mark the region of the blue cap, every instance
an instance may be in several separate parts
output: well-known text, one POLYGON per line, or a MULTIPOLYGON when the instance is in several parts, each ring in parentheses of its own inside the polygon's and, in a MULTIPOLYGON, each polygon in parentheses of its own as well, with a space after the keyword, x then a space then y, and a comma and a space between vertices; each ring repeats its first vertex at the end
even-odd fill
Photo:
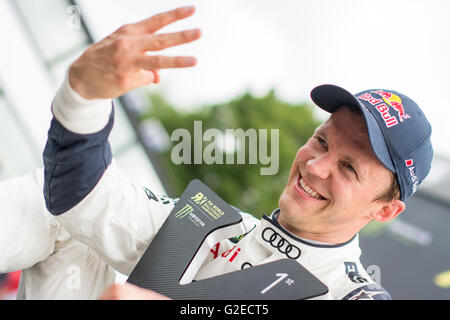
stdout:
POLYGON ((429 173, 433 156, 433 150, 430 138, 431 134, 431 126, 421 109, 413 100, 402 94, 392 90, 378 89, 366 90, 354 95, 342 88, 334 85, 321 85, 311 90, 311 98, 319 107, 328 112, 332 113, 341 106, 356 107, 360 109, 365 119, 372 148, 375 154, 382 164, 396 175, 400 188, 402 202, 414 194, 418 186, 429 173))

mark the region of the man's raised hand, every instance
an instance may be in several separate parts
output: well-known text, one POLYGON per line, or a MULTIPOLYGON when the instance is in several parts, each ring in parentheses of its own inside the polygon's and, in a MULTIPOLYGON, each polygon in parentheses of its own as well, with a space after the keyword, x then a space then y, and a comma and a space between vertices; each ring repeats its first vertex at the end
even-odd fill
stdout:
POLYGON ((187 56, 172 57, 160 55, 148 55, 147 51, 157 51, 191 42, 200 38, 201 34, 199 29, 186 30, 178 32, 154 34, 165 26, 174 22, 191 16, 195 10, 193 6, 179 8, 163 13, 158 14, 147 19, 133 24, 124 25, 104 39, 89 46, 86 50, 71 66, 69 72, 69 82, 71 86, 78 94, 87 99, 102 99, 115 98, 135 88, 159 82, 158 69, 193 67, 196 63, 196 58, 187 56))

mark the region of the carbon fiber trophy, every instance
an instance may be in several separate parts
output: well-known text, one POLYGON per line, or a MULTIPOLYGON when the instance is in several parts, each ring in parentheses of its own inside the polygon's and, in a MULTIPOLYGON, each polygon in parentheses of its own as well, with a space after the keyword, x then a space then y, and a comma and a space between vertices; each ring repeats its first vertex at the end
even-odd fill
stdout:
POLYGON ((198 281, 192 281, 211 247, 220 240, 243 234, 242 221, 241 215, 199 180, 193 180, 189 185, 136 266, 127 281, 143 288, 150 289, 175 299, 198 300, 242 300, 267 300, 292 300, 309 298, 324 294, 328 291, 327 287, 296 261, 292 259, 284 259, 221 275, 198 281), (287 277, 294 281, 287 286, 283 280, 287 277))

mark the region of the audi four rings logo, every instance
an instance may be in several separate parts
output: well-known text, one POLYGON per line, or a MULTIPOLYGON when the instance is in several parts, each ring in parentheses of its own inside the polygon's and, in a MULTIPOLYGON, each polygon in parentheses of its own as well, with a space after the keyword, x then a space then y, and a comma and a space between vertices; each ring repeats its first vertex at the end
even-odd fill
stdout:
POLYGON ((285 254, 288 258, 295 259, 299 258, 301 254, 300 249, 294 245, 291 244, 272 228, 265 228, 262 234, 262 239, 267 242, 273 247, 278 249, 281 253, 285 254))

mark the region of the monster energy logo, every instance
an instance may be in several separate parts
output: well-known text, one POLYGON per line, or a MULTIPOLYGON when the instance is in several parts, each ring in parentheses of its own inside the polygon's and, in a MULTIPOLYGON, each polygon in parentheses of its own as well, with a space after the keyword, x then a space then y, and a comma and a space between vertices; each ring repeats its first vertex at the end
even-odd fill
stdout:
POLYGON ((192 213, 194 209, 193 208, 191 205, 187 204, 175 214, 175 217, 179 219, 183 218, 190 213, 192 213))
POLYGON ((200 227, 204 227, 206 225, 205 224, 198 216, 193 213, 193 209, 194 210, 192 206, 188 204, 187 203, 184 207, 177 212, 175 214, 175 218, 180 219, 184 218, 184 217, 188 216, 189 221, 190 220, 196 225, 200 227))

